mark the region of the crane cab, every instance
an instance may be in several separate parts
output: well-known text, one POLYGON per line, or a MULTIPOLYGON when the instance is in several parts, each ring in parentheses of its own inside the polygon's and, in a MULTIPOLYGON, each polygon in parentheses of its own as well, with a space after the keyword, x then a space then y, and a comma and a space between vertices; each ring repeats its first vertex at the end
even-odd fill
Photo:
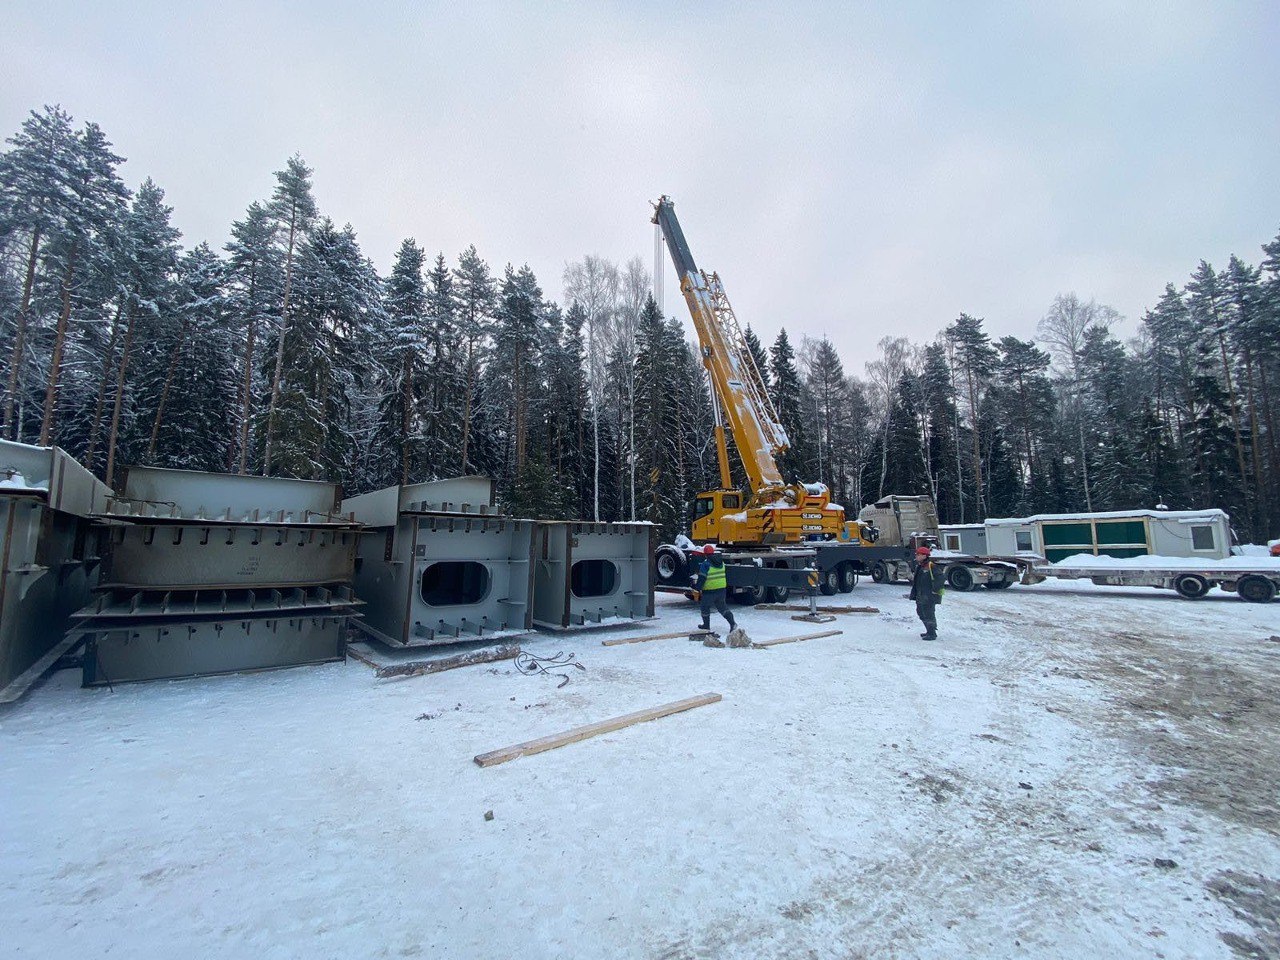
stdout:
POLYGON ((737 538, 739 521, 745 524, 744 499, 741 491, 721 489, 701 493, 697 496, 692 531, 693 539, 698 542, 732 542, 737 538))

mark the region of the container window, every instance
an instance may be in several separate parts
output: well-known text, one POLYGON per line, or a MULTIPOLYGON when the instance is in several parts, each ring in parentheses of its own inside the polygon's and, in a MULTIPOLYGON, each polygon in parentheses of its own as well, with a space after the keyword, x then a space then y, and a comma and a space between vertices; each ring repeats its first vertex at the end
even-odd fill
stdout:
POLYGON ((428 606, 453 606, 479 603, 487 594, 490 584, 489 570, 482 564, 474 561, 444 561, 431 564, 424 569, 421 576, 421 598, 428 606))
POLYGON ((618 580, 618 568, 612 561, 604 559, 588 559, 574 562, 571 572, 571 592, 578 598, 607 596, 615 590, 618 580))
POLYGON ((946 542, 946 549, 949 551, 960 551, 960 539, 958 534, 947 534, 945 538, 946 542))
POLYGON ((1017 551, 1022 552, 1031 552, 1033 548, 1031 531, 1017 531, 1015 534, 1017 551))
POLYGON ((1200 551, 1211 551, 1215 549, 1214 535, 1212 526, 1208 525, 1195 525, 1191 527, 1192 546, 1193 550, 1200 551))

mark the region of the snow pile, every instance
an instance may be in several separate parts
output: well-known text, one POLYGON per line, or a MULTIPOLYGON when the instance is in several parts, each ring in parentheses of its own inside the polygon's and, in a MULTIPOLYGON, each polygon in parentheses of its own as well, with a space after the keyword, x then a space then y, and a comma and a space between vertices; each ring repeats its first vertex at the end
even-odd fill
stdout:
POLYGON ((1137 510, 1068 514, 1042 514, 1021 518, 989 518, 984 522, 988 526, 1020 526, 1043 522, 1066 521, 1117 520, 1141 518, 1165 520, 1175 520, 1181 522, 1201 522, 1228 519, 1226 512, 1219 509, 1176 511, 1160 510, 1137 510))
POLYGON ((0 475, 0 490, 11 492, 48 492, 48 486, 47 482, 41 484, 28 481, 23 474, 17 471, 0 475))
POLYGON ((1102 570, 1273 570, 1280 573, 1280 557, 1256 556, 1235 556, 1224 559, 1148 555, 1126 558, 1106 556, 1097 556, 1082 553, 1069 556, 1049 565, 1055 568, 1102 570))

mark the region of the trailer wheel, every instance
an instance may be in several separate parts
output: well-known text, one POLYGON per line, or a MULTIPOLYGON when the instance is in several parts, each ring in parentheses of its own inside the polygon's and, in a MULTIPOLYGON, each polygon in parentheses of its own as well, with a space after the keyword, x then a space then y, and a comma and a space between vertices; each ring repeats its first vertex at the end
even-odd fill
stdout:
POLYGON ((770 603, 782 604, 787 602, 790 597, 791 592, 790 588, 783 586, 772 586, 767 589, 767 596, 770 603))
POLYGON ((753 605, 766 602, 767 598, 767 587, 758 585, 742 588, 739 595, 740 602, 753 605))
POLYGON ((1179 595, 1187 599, 1200 599, 1209 591, 1209 583, 1201 576, 1190 574, 1185 574, 1176 578, 1174 582, 1174 588, 1179 595))
POLYGON ((839 565, 838 569, 839 585, 839 592, 844 593, 851 593, 855 588, 858 581, 858 574, 852 563, 846 562, 839 565))
POLYGON ((877 561, 873 566, 871 575, 874 582, 879 583, 885 583, 889 579, 887 569, 883 561, 877 561))
POLYGON ((819 588, 822 595, 827 596, 831 596, 838 592, 840 584, 840 577, 837 569, 832 568, 823 571, 820 576, 820 583, 819 588))
POLYGON ((1237 585, 1237 593, 1244 600, 1256 603, 1267 603, 1273 600, 1277 592, 1275 584, 1265 576, 1249 575, 1241 579, 1237 585))
POLYGON ((1013 585, 1013 580, 989 580, 984 585, 987 589, 996 590, 1007 589, 1013 585))
POLYGON ((673 583, 685 583, 687 564, 683 554, 676 547, 662 546, 655 553, 655 566, 657 577, 660 583, 666 584, 673 583))
POLYGON ((949 569, 947 575, 947 582, 956 590, 962 592, 971 591, 974 587, 974 580, 972 572, 962 564, 957 564, 949 569))

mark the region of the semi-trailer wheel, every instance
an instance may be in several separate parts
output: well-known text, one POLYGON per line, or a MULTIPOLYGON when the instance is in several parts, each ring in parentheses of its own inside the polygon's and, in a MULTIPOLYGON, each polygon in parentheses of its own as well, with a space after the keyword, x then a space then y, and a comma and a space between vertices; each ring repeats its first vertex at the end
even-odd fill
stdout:
POLYGON ((875 583, 885 583, 889 578, 888 571, 886 566, 883 561, 876 561, 872 569, 872 578, 875 583))
POLYGON ((837 567, 839 579, 839 592, 844 593, 849 593, 853 591, 857 584, 858 574, 852 563, 844 562, 837 567))
POLYGON ((1176 578, 1174 582, 1174 589, 1181 596, 1187 599, 1199 599, 1206 595, 1209 589, 1209 584, 1203 577, 1192 574, 1185 574, 1176 578))
POLYGON ((956 590, 962 592, 971 591, 974 587, 974 578, 972 573, 967 567, 957 564, 949 569, 947 575, 947 582, 956 590))
POLYGON ((768 590, 765 586, 756 585, 743 588, 740 594, 741 602, 753 605, 766 602, 768 590))
POLYGON ((772 586, 767 589, 768 602, 782 604, 788 601, 791 592, 790 588, 783 586, 772 586))
POLYGON ((1249 575, 1240 579, 1237 585, 1237 593, 1244 600, 1257 603, 1269 603, 1274 599, 1277 591, 1274 583, 1266 577, 1255 575, 1249 575))
POLYGON ((655 556, 655 567, 659 582, 665 584, 678 583, 683 586, 687 581, 687 564, 682 552, 672 546, 663 546, 658 549, 655 556))
POLYGON ((832 568, 823 571, 820 575, 819 589, 822 595, 827 596, 832 596, 839 590, 840 580, 838 569, 832 568))
POLYGON ((987 589, 996 590, 1006 589, 1013 585, 1013 580, 989 580, 984 585, 987 589))

